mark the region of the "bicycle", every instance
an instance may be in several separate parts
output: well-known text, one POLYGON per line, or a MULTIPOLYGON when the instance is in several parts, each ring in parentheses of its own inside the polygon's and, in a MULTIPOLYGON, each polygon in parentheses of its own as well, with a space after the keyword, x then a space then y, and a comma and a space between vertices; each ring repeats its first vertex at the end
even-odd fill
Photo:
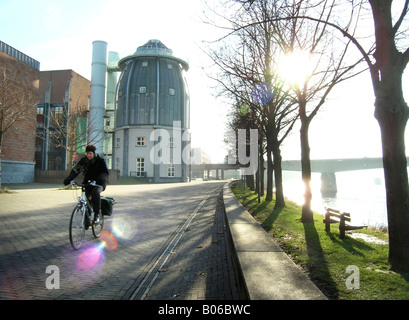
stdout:
POLYGON ((99 221, 94 224, 94 211, 90 202, 86 195, 85 188, 89 186, 100 187, 94 181, 90 181, 86 184, 79 184, 73 181, 72 180, 71 185, 81 187, 81 197, 77 198, 78 202, 72 213, 70 221, 69 232, 69 236, 72 247, 77 250, 80 248, 84 240, 85 232, 90 225, 92 227, 92 231, 95 238, 99 237, 103 228, 104 222, 104 218, 103 214, 99 214, 99 221))

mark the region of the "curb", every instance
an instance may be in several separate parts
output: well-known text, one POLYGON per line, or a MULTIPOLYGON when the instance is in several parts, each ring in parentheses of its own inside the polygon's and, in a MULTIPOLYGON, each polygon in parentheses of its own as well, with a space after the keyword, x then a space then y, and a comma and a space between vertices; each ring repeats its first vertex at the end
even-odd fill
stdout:
POLYGON ((232 182, 225 184, 223 188, 223 199, 225 207, 225 216, 230 238, 230 242, 238 287, 241 299, 258 300, 328 300, 325 296, 307 276, 303 271, 298 268, 295 264, 261 226, 241 204, 234 195, 230 188, 232 182))

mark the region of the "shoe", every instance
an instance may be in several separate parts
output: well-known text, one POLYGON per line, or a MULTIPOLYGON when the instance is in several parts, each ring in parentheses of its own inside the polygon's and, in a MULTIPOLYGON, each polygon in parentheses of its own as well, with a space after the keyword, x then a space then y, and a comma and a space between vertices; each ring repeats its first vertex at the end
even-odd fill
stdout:
POLYGON ((95 226, 99 224, 100 223, 100 219, 98 214, 97 216, 94 220, 94 224, 93 222, 94 226, 95 226))

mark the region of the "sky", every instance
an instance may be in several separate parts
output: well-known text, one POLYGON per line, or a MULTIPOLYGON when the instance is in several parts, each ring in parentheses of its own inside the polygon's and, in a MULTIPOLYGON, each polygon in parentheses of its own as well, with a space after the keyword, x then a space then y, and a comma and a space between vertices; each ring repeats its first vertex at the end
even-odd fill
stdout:
MULTIPOLYGON (((213 162, 222 162, 226 153, 223 141, 229 107, 214 96, 213 83, 206 77, 203 71, 211 63, 200 48, 203 40, 215 39, 220 31, 201 22, 203 5, 201 0, 152 0, 148 1, 132 0, 69 0, 0 0, 0 40, 40 62, 40 71, 71 69, 90 80, 91 76, 92 41, 101 40, 108 42, 108 51, 118 52, 120 59, 134 53, 138 47, 153 39, 158 39, 171 49, 175 56, 188 62, 190 66, 187 77, 191 99, 191 117, 192 147, 200 147, 209 153, 213 162)), ((313 120, 310 129, 311 159, 362 157, 381 157, 380 129, 373 115, 374 109, 374 98, 369 75, 365 74, 331 93, 323 109, 313 120)), ((284 159, 300 159, 299 132, 297 127, 283 146, 282 155, 284 159)), ((409 80, 403 85, 408 88, 409 80)))
POLYGON ((210 37, 215 31, 201 22, 201 0, 177 0, 173 1, 163 0, 142 1, 136 0, 89 0, 85 1, 73 0, 0 0, 0 40, 40 62, 40 71, 71 69, 90 80, 91 72, 92 41, 101 40, 108 42, 108 51, 116 51, 121 59, 134 53, 138 47, 143 45, 152 39, 158 39, 174 52, 175 56, 189 62, 190 68, 186 75, 191 98, 191 117, 192 147, 200 147, 209 153, 214 162, 222 162, 226 153, 223 140, 227 110, 214 98, 209 79, 205 76, 203 70, 209 63, 201 50, 201 41, 210 37))

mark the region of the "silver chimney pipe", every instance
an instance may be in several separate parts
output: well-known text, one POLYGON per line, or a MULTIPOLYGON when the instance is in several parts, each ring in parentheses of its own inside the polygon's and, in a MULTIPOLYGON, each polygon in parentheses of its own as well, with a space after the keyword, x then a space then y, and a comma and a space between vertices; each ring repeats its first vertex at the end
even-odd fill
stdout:
POLYGON ((105 101, 106 87, 107 61, 107 42, 103 41, 93 41, 93 48, 92 56, 91 75, 90 99, 89 126, 89 130, 88 143, 96 145, 97 150, 95 151, 103 157, 104 132, 105 101))

